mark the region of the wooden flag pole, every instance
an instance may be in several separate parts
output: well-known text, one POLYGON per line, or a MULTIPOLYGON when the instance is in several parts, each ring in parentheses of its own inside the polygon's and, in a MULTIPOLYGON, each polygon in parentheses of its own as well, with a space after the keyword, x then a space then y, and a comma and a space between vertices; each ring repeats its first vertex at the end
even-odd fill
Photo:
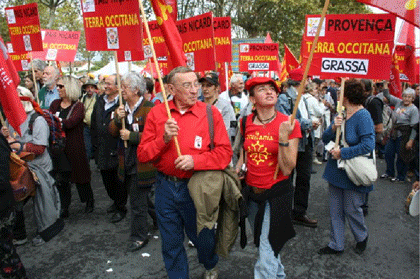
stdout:
POLYGON ((32 55, 30 55, 32 75, 33 79, 33 81, 35 89, 36 100, 39 105, 39 93, 38 86, 36 80, 35 73, 33 65, 33 62, 32 55))
MULTIPOLYGON (((121 80, 120 75, 118 62, 117 51, 114 51, 114 56, 116 71, 117 86, 118 88, 119 102, 120 106, 123 105, 123 102, 121 88, 121 80)), ((123 118, 121 119, 122 123, 122 129, 125 129, 125 119, 123 118)), ((127 141, 124 141, 124 147, 127 148, 128 146, 127 141)))
MULTIPOLYGON (((342 78, 341 80, 340 97, 338 102, 337 100, 337 108, 338 116, 342 116, 343 114, 343 106, 344 90, 345 80, 347 79, 342 78)), ((338 128, 337 126, 336 132, 335 147, 338 147, 339 145, 339 141, 341 133, 341 126, 339 126, 338 128)))
MULTIPOLYGON (((291 116, 291 123, 293 123, 295 119, 299 103, 303 94, 304 89, 306 85, 306 81, 313 56, 317 43, 321 30, 325 17, 329 4, 329 0, 326 0, 323 8, 320 20, 314 40, 312 44, 311 50, 306 64, 305 69, 302 80, 298 89, 298 93, 294 106, 293 112, 291 116)), ((274 176, 274 180, 278 179, 277 178, 278 173, 279 169, 279 165, 277 164, 276 170, 274 176)))
MULTIPOLYGON (((147 21, 143 5, 141 0, 139 0, 139 5, 143 21, 148 38, 151 48, 155 66, 157 71, 157 74, 162 93, 164 100, 165 106, 167 113, 169 119, 172 119, 168 102, 167 97, 160 72, 156 54, 152 38, 149 27, 147 21)), ((181 156, 181 152, 177 137, 178 136, 174 136, 173 138, 177 152, 177 156, 181 156)))
POLYGON ((225 64, 225 76, 226 90, 229 91, 229 78, 228 76, 229 72, 228 70, 229 66, 228 62, 224 62, 225 64))
POLYGON ((320 20, 314 40, 312 44, 311 50, 305 68, 304 74, 302 80, 298 89, 298 93, 291 119, 291 123, 293 123, 294 119, 295 119, 299 103, 303 94, 306 84, 305 85, 306 81, 311 64, 313 56, 321 30, 325 17, 329 4, 329 0, 326 0, 322 12, 320 20))

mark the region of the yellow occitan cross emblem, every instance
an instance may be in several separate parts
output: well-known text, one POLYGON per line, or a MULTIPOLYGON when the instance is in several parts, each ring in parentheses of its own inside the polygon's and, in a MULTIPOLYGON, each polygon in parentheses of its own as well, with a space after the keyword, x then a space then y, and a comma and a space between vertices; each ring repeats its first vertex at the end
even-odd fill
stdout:
POLYGON ((172 13, 173 11, 173 7, 170 5, 165 5, 164 2, 165 4, 164 0, 162 1, 158 1, 159 9, 161 10, 162 16, 163 17, 157 17, 158 26, 163 24, 163 21, 166 21, 168 18, 168 14, 166 13, 172 13))
POLYGON ((408 10, 414 10, 416 8, 418 0, 408 0, 405 5, 405 8, 408 10))
POLYGON ((252 145, 248 147, 248 154, 250 154, 250 158, 258 165, 260 164, 258 163, 264 162, 267 160, 269 155, 271 155, 271 153, 267 152, 267 146, 266 148, 263 144, 262 146, 258 140, 255 144, 250 144, 252 145))

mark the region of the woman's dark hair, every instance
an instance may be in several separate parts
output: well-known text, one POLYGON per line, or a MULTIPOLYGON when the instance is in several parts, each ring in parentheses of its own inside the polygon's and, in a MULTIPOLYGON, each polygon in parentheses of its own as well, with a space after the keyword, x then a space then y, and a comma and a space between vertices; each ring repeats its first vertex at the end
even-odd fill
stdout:
POLYGON ((371 80, 369 79, 361 79, 362 83, 363 83, 365 88, 365 92, 369 95, 372 93, 373 89, 373 84, 371 80))
POLYGON ((147 92, 151 94, 153 93, 154 85, 153 79, 149 78, 150 77, 145 77, 146 85, 146 90, 149 91, 147 92))
POLYGON ((360 80, 356 79, 350 79, 345 82, 344 89, 344 96, 351 104, 360 105, 365 101, 366 97, 364 84, 360 80))

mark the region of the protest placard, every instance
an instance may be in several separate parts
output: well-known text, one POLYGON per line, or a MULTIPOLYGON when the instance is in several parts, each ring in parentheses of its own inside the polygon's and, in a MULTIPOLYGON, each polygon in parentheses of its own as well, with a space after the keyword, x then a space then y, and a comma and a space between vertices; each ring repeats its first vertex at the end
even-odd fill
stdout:
POLYGON ((5 8, 5 9, 11 42, 13 45, 14 51, 18 52, 27 51, 42 51, 43 49, 40 24, 38 12, 38 7, 37 3, 33 3, 25 5, 5 8))
POLYGON ((183 50, 187 59, 187 67, 197 72, 209 70, 215 70, 216 66, 215 61, 215 50, 213 38, 214 38, 213 18, 212 13, 205 13, 197 16, 178 21, 176 24, 183 42, 183 50))
MULTIPOLYGON (((161 57, 169 55, 168 54, 168 50, 166 45, 165 40, 162 34, 161 29, 158 24, 157 21, 149 21, 148 24, 149 28, 152 38, 153 44, 156 54, 157 57, 161 57)), ((152 52, 151 47, 145 30, 143 27, 143 43, 144 57, 145 59, 152 58, 152 52)))
POLYGON ((32 60, 37 58, 46 61, 66 61, 73 62, 75 58, 77 51, 79 41, 80 37, 80 31, 69 31, 47 30, 42 29, 42 33, 43 45, 44 50, 40 52, 31 52, 32 60))
POLYGON ((133 49, 133 45, 141 48, 142 40, 142 31, 141 18, 139 14, 139 4, 137 0, 109 1, 81 0, 81 4, 86 38, 86 49, 90 51, 104 51, 127 50, 133 49))
POLYGON ((26 71, 30 70, 29 66, 30 60, 30 56, 29 58, 28 52, 15 52, 12 43, 8 42, 7 44, 6 42, 7 50, 7 51, 17 71, 26 71))
MULTIPOLYGON (((309 75, 316 76, 323 78, 348 77, 353 77, 375 79, 389 79, 389 71, 383 69, 390 69, 392 58, 392 52, 394 44, 395 16, 388 14, 343 14, 341 15, 326 15, 321 31, 310 68, 309 75)), ((320 21, 320 15, 306 15, 306 24, 301 47, 302 63, 304 66, 308 59, 316 31, 320 21)))
POLYGON ((254 43, 248 44, 249 43, 239 44, 239 71, 249 72, 260 71, 279 71, 279 58, 278 54, 279 48, 277 43, 264 43, 258 44, 254 43))
POLYGON ((214 33, 214 42, 216 54, 216 62, 232 62, 232 50, 231 27, 231 17, 213 17, 214 33))

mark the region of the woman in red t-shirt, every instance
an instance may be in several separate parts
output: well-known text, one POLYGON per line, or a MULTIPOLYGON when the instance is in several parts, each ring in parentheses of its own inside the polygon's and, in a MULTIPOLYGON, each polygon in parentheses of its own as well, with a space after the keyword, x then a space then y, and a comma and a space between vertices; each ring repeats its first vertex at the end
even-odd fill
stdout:
POLYGON ((254 268, 254 278, 285 278, 284 268, 281 262, 279 252, 286 242, 295 235, 290 215, 292 206, 292 185, 289 177, 296 164, 299 138, 301 138, 300 124, 295 120, 291 125, 289 117, 275 110, 275 106, 279 92, 279 88, 273 79, 265 77, 256 77, 247 81, 246 88, 249 92, 250 101, 254 103, 255 109, 252 114, 243 118, 245 131, 240 131, 244 138, 243 149, 237 167, 238 173, 244 161, 245 156, 246 174, 243 178, 247 186, 244 191, 244 196, 248 202, 248 219, 254 230, 254 241, 259 250, 259 255, 254 268))

